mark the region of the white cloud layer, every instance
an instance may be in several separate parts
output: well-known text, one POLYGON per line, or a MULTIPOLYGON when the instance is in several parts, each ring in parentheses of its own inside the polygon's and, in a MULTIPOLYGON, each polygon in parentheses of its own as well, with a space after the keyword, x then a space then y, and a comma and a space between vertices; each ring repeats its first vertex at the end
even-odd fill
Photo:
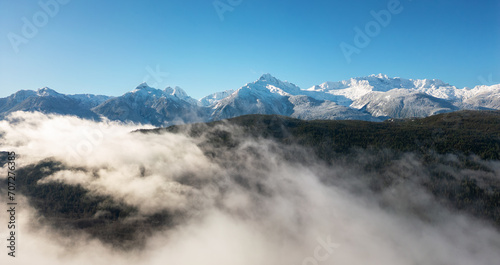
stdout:
MULTIPOLYGON (((183 223, 171 229, 160 230, 149 238, 143 250, 120 251, 82 234, 76 234, 71 237, 62 236, 56 228, 40 224, 39 213, 24 200, 19 205, 18 258, 9 258, 5 246, 0 254, 0 264, 206 264, 228 265, 265 264, 469 264, 496 264, 500 258, 500 235, 496 229, 473 218, 449 212, 432 202, 432 198, 422 192, 404 187, 381 197, 397 204, 401 197, 412 196, 408 203, 420 203, 439 213, 440 217, 431 222, 380 207, 376 195, 354 195, 343 188, 323 184, 319 171, 343 176, 354 172, 339 165, 328 167, 318 164, 309 166, 285 161, 272 147, 277 144, 269 141, 248 139, 225 159, 227 164, 217 163, 205 155, 198 145, 203 137, 194 138, 179 134, 130 134, 138 126, 111 122, 98 123, 77 118, 33 113, 16 113, 4 121, 0 121, 1 149, 18 153, 20 163, 25 166, 49 157, 73 167, 87 170, 62 170, 40 181, 40 185, 55 180, 71 185, 80 185, 95 194, 111 196, 115 200, 138 208, 140 214, 150 214, 165 210, 180 211, 190 213, 183 223), (238 185, 234 180, 237 175, 245 181, 245 185, 238 185), (188 175, 194 184, 180 180, 188 175)), ((2 238, 6 237, 6 222, 2 216, 0 231, 2 238)), ((409 156, 403 162, 411 168, 419 167, 409 156)), ((5 179, 5 167, 0 173, 5 179)), ((7 204, 1 201, 2 208, 7 204)))

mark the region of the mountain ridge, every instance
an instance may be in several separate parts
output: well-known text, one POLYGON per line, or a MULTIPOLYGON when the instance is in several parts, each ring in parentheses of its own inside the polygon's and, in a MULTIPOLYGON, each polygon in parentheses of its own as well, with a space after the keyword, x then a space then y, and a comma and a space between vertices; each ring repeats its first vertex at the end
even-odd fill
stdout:
POLYGON ((104 118, 125 122, 133 122, 158 126, 224 119, 250 114, 274 114, 309 120, 319 119, 330 120, 355 120, 380 121, 390 118, 405 118, 424 117, 440 113, 471 109, 500 110, 500 84, 489 86, 477 86, 473 88, 458 88, 438 79, 406 79, 398 77, 393 78, 382 74, 358 77, 336 82, 327 82, 303 89, 290 82, 281 80, 269 74, 264 74, 257 80, 234 90, 228 90, 211 94, 198 100, 191 97, 180 87, 168 87, 163 90, 151 87, 146 83, 141 83, 134 89, 118 97, 87 94, 65 95, 46 87, 36 90, 21 90, 5 98, 0 98, 0 119, 15 111, 36 111, 66 115, 74 115, 82 118, 97 120, 104 118))

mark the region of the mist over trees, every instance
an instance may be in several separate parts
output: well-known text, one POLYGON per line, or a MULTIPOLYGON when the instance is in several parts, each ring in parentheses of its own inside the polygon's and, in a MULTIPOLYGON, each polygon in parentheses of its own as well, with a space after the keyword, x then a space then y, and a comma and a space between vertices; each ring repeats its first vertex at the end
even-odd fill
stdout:
MULTIPOLYGON (((16 149, 23 163, 18 172, 17 187, 29 206, 24 225, 29 226, 27 236, 36 241, 52 240, 74 243, 64 246, 53 247, 62 251, 70 247, 77 260, 85 260, 79 253, 98 244, 105 250, 101 264, 113 259, 113 253, 162 253, 170 249, 182 248, 182 255, 203 238, 217 247, 228 246, 239 255, 228 255, 229 260, 239 260, 253 253, 274 264, 289 262, 301 264, 315 247, 318 236, 330 237, 341 247, 332 254, 331 261, 340 259, 362 264, 363 258, 353 254, 359 251, 393 264, 411 264, 417 261, 429 263, 481 261, 485 264, 498 258, 500 219, 500 160, 500 111, 465 111, 437 115, 422 119, 391 120, 381 123, 358 121, 306 121, 280 116, 250 115, 217 122, 172 126, 167 128, 134 130, 134 125, 103 124, 55 115, 19 114, 14 121, 0 123, 2 146, 16 149), (93 147, 90 157, 77 159, 67 155, 67 149, 50 147, 71 145, 78 137, 70 140, 58 137, 79 128, 102 131, 104 141, 93 147), (266 250, 242 247, 246 239, 258 245, 266 244, 266 250), (224 242, 215 240, 224 231, 236 233, 224 242), (409 249, 428 252, 440 248, 437 252, 425 258, 409 249), (53 231, 48 239, 31 231, 53 231), (364 237, 379 237, 378 242, 364 241, 364 237), (456 245, 445 243, 451 238, 462 243, 456 245), (282 255, 283 248, 296 254, 290 256, 282 255), (449 254, 457 251, 465 253, 455 257, 449 254), (472 250, 469 242, 478 242, 472 250), (398 252, 394 244, 404 246, 398 252)), ((177 260, 170 254, 160 260, 177 260)), ((152 257, 147 263, 158 264, 152 257)), ((58 261, 51 257, 43 257, 50 261, 58 261)))

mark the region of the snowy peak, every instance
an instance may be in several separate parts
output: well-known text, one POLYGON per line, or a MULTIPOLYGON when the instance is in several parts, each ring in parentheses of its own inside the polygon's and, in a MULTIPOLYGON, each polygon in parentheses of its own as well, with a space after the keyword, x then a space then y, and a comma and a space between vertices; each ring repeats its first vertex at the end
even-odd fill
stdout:
POLYGON ((181 100, 186 101, 192 104, 197 105, 197 101, 187 95, 185 91, 179 87, 171 88, 173 87, 168 87, 163 90, 158 89, 150 87, 145 82, 140 84, 132 91, 123 96, 130 96, 144 98, 167 98, 175 100, 181 100))
POLYGON ((264 88, 268 90, 273 93, 297 95, 301 90, 299 87, 292 83, 286 81, 282 81, 279 79, 269 74, 264 74, 256 81, 254 83, 248 84, 249 87, 254 88, 264 88))
POLYGON ((374 74, 370 75, 370 77, 375 77, 379 79, 389 79, 389 78, 388 76, 381 73, 380 73, 376 75, 374 74))
POLYGON ((145 82, 141 83, 131 92, 134 92, 135 90, 135 92, 143 90, 156 90, 156 89, 151 87, 145 82))
POLYGON ((228 97, 236 91, 233 90, 225 90, 227 91, 218 92, 211 94, 200 99, 199 102, 202 106, 207 106, 205 107, 211 106, 217 103, 221 100, 228 97))
POLYGON ((10 96, 10 98, 12 98, 19 101, 19 102, 26 99, 30 97, 34 97, 38 96, 38 92, 36 92, 32 90, 21 90, 10 96))
POLYGON ((270 74, 268 73, 265 74, 264 74, 257 80, 260 81, 273 83, 277 83, 281 81, 270 74))
POLYGON ((37 96, 44 97, 52 96, 56 97, 59 96, 63 96, 63 95, 47 87, 45 87, 37 90, 37 96))
POLYGON ((276 85, 287 86, 292 86, 296 87, 295 85, 286 81, 282 81, 279 79, 275 77, 270 74, 264 74, 256 81, 253 83, 264 83, 276 85))
POLYGON ((419 88, 428 88, 446 86, 451 86, 439 79, 406 79, 398 77, 390 77, 386 75, 382 74, 372 75, 365 77, 352 78, 358 81, 367 81, 370 85, 374 87, 374 88, 385 87, 384 89, 376 90, 379 91, 385 90, 385 88, 390 88, 389 90, 396 88, 418 89, 419 88))
POLYGON ((427 94, 413 90, 403 89, 393 89, 387 92, 373 92, 366 95, 355 101, 351 106, 352 108, 363 109, 367 111, 376 117, 406 118, 421 117, 425 117, 439 113, 450 112, 460 109, 449 101, 431 96, 427 94))
POLYGON ((327 82, 304 90, 289 82, 283 81, 269 74, 264 74, 258 79, 241 87, 237 91, 229 90, 212 94, 203 98, 198 101, 192 98, 180 87, 168 87, 162 90, 150 87, 147 83, 141 83, 133 90, 119 97, 113 97, 89 95, 64 95, 46 87, 34 91, 30 90, 20 91, 6 98, 0 98, 0 119, 13 112, 21 110, 70 115, 93 119, 98 119, 100 115, 112 120, 127 121, 162 126, 179 122, 200 122, 235 117, 247 114, 276 114, 305 119, 346 119, 381 120, 388 117, 401 118, 424 117, 438 113, 455 111, 461 109, 500 109, 500 85, 486 86, 477 86, 473 88, 459 89, 438 79, 407 79, 379 74, 353 78, 336 82, 327 82))
MULTIPOLYGON (((308 91, 316 91, 339 96, 343 96, 352 102, 372 92, 387 92, 396 89, 404 89, 418 91, 439 98, 451 100, 458 100, 462 98, 464 90, 458 89, 438 79, 407 79, 396 77, 392 78, 383 74, 379 74, 362 77, 358 77, 347 80, 336 82, 327 82, 320 85, 309 88, 308 91)), ((349 103, 347 100, 345 103, 349 103)))
POLYGON ((6 98, 0 99, 0 118, 5 117, 11 113, 18 111, 35 111, 45 113, 51 113, 63 115, 70 115, 99 121, 100 117, 89 109, 101 102, 101 98, 97 96, 90 98, 82 97, 79 95, 67 95, 61 94, 47 87, 43 87, 35 91, 31 90, 26 90, 20 91, 6 98))
MULTIPOLYGON (((147 83, 143 82, 144 83, 139 84, 135 89, 125 94, 125 95, 130 94, 152 94, 150 93, 155 92, 160 91, 156 89, 148 86, 147 83)), ((155 94, 157 94, 156 92, 155 94)))
POLYGON ((158 98, 166 97, 168 96, 164 91, 148 86, 146 82, 139 84, 134 90, 123 95, 122 97, 129 98, 135 98, 135 100, 144 100, 158 98))
POLYGON ((169 87, 165 88, 163 92, 169 96, 173 98, 179 99, 184 101, 188 102, 193 105, 199 105, 200 103, 196 100, 188 95, 184 90, 177 86, 173 87, 175 88, 169 87))
POLYGON ((182 89, 180 87, 176 86, 175 88, 169 87, 165 88, 164 92, 172 96, 174 96, 183 99, 188 97, 187 93, 182 89))
POLYGON ((138 89, 145 88, 149 87, 147 83, 148 82, 143 82, 139 84, 136 88, 138 89))

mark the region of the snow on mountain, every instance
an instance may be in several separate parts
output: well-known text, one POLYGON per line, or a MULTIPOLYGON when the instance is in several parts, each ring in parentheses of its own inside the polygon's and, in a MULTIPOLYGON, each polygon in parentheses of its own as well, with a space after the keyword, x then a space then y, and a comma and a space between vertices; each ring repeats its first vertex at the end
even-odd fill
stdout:
POLYGON ((67 115, 75 115, 82 118, 97 119, 103 116, 112 120, 150 124, 158 126, 188 122, 201 122, 229 118, 247 114, 275 114, 304 119, 351 119, 377 121, 390 117, 395 118, 421 117, 463 109, 500 109, 500 85, 486 86, 459 89, 438 79, 406 79, 397 77, 393 78, 381 74, 354 78, 337 82, 327 82, 304 90, 289 82, 280 80, 269 74, 264 74, 256 81, 245 85, 237 90, 229 90, 212 94, 198 100, 189 97, 185 91, 178 87, 168 87, 163 90, 150 87, 144 82, 131 91, 119 97, 98 96, 89 94, 73 95, 64 95, 46 87, 36 90, 22 90, 5 98, 0 98, 0 118, 15 111, 37 111, 67 115))
POLYGON ((227 91, 217 92, 204 97, 199 100, 199 104, 202 106, 209 107, 219 102, 220 100, 225 98, 229 96, 235 92, 235 90, 225 90, 227 91))
POLYGON ((169 87, 165 88, 164 91, 164 92, 168 94, 179 98, 182 99, 190 98, 185 91, 180 88, 181 87, 176 86, 175 88, 169 87))
POLYGON ((297 86, 294 84, 287 81, 282 81, 269 74, 264 74, 255 82, 251 84, 255 84, 258 86, 263 87, 267 87, 272 90, 273 89, 274 89, 273 93, 278 93, 282 94, 285 93, 293 95, 300 93, 301 89, 297 86))
POLYGON ((376 117, 406 118, 425 117, 436 114, 455 111, 460 109, 449 101, 431 96, 421 92, 404 89, 393 89, 386 92, 372 92, 365 95, 354 101, 350 106, 357 109, 362 109, 367 111, 376 117))
POLYGON ((37 96, 37 92, 30 90, 21 90, 8 97, 0 99, 0 113, 2 113, 7 112, 13 108, 18 104, 31 97, 35 97, 37 96))
POLYGON ((494 109, 500 109, 500 84, 496 85, 490 86, 478 86, 473 89, 471 89, 462 102, 475 106, 484 107, 494 109))
POLYGON ((79 105, 84 106, 90 108, 95 107, 101 104, 112 97, 108 96, 101 95, 83 94, 67 95, 59 93, 58 92, 47 87, 43 87, 45 88, 38 89, 35 94, 39 97, 44 97, 65 98, 69 98, 75 100, 79 102, 79 105))
POLYGON ((294 94, 298 93, 301 89, 293 84, 286 82, 282 82, 269 74, 265 74, 256 81, 245 85, 229 96, 221 100, 214 106, 214 110, 210 119, 217 120, 224 119, 249 114, 275 114, 289 116, 293 113, 293 104, 287 99, 294 94))
POLYGON ((157 98, 166 97, 170 95, 164 91, 148 86, 148 84, 144 82, 144 83, 139 84, 135 89, 123 95, 122 97, 127 96, 125 97, 142 98, 157 98))
POLYGON ((331 101, 323 99, 329 96, 320 97, 322 96, 312 97, 308 95, 318 93, 315 91, 305 91, 293 84, 288 82, 284 82, 274 77, 269 74, 265 74, 256 81, 248 84, 242 87, 228 97, 221 100, 215 105, 211 118, 214 120, 224 119, 249 114, 274 114, 309 119, 353 119, 374 120, 369 114, 361 113, 357 110, 352 109, 348 110, 345 106, 342 107, 331 101))
POLYGON ((369 113, 348 107, 340 105, 328 100, 324 101, 319 100, 303 95, 299 96, 293 96, 288 99, 294 107, 291 117, 307 120, 354 120, 377 121, 381 121, 383 120, 373 116, 369 113))
POLYGON ((439 98, 450 100, 456 100, 461 98, 465 91, 449 85, 438 79, 406 79, 397 77, 391 78, 386 75, 379 74, 365 77, 351 78, 351 79, 338 82, 327 82, 320 85, 309 88, 308 91, 315 91, 335 95, 342 96, 346 99, 343 101, 338 101, 337 103, 347 106, 351 105, 356 100, 372 92, 386 92, 397 88, 401 88, 420 92, 439 98))
POLYGON ((45 87, 36 91, 28 90, 22 90, 6 98, 0 99, 0 117, 3 117, 15 111, 37 111, 45 113, 52 113, 56 114, 77 116, 82 118, 98 120, 100 117, 89 109, 97 105, 98 105, 110 97, 104 96, 99 96, 89 95, 85 97, 82 95, 76 95, 70 96, 59 93, 49 88, 45 87))
POLYGON ((45 87, 37 90, 37 95, 40 97, 64 97, 65 95, 59 93, 54 90, 51 89, 47 87, 45 87))
POLYGON ((189 96, 188 95, 184 90, 177 86, 175 88, 169 87, 165 88, 164 92, 174 97, 176 97, 180 99, 190 103, 194 105, 197 105, 198 103, 199 102, 195 99, 189 96))
POLYGON ((206 110, 198 106, 197 101, 190 98, 181 88, 169 88, 161 90, 150 87, 145 83, 142 83, 132 91, 125 94, 119 97, 113 98, 92 109, 96 113, 104 116, 111 120, 115 120, 127 122, 132 122, 144 124, 151 124, 157 126, 162 126, 179 123, 199 121, 204 121, 207 116, 206 110))
POLYGON ((114 97, 100 95, 84 94, 77 94, 75 95, 68 95, 66 96, 80 102, 80 105, 84 106, 90 109, 99 105, 112 98, 114 97))

